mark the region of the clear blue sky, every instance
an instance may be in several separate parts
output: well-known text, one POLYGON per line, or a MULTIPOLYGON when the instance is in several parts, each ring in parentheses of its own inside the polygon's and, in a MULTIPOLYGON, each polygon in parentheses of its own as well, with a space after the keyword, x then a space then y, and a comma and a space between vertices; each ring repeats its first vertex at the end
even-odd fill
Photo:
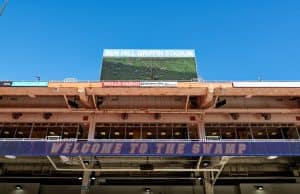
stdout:
POLYGON ((192 48, 196 49, 198 64, 198 71, 205 80, 256 80, 260 77, 264 80, 300 80, 300 1, 280 0, 206 0, 184 0, 180 1, 170 0, 11 0, 0 20, 0 80, 33 80, 38 75, 43 80, 61 80, 67 77, 73 77, 83 80, 95 80, 99 79, 102 50, 106 48, 192 48))

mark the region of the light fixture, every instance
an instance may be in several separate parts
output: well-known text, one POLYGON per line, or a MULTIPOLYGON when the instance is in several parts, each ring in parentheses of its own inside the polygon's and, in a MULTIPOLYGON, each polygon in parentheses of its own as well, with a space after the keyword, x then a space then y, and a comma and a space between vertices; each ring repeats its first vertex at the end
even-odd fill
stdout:
POLYGON ((89 165, 90 164, 89 161, 84 161, 84 165, 89 165))
POLYGON ((200 177, 197 177, 198 180, 202 180, 202 177, 198 176, 200 177))
POLYGON ((4 131, 5 136, 6 135, 10 134, 10 132, 8 131, 4 131))
POLYGON ((113 135, 119 136, 120 134, 121 133, 117 131, 113 133, 115 134, 113 135))
POLYGON ((20 185, 16 185, 15 188, 17 190, 23 190, 23 187, 20 185))
POLYGON ((152 132, 147 132, 147 134, 146 132, 147 136, 151 136, 152 134, 152 132))
POLYGON ((231 132, 226 132, 225 135, 230 136, 231 134, 231 132))
POLYGON ((106 135, 105 131, 101 131, 100 133, 103 137, 104 136, 106 135))
POLYGON ((276 159, 279 157, 277 156, 268 156, 267 159, 271 160, 276 159))
POLYGON ((95 172, 94 170, 91 174, 90 179, 92 181, 96 180, 95 172))
POLYGON ((257 188, 256 189, 260 191, 264 190, 264 187, 260 185, 259 185, 255 187, 257 188))
POLYGON ((165 136, 166 134, 167 133, 163 131, 159 134, 161 134, 161 136, 165 136))
POLYGON ((257 134, 258 136, 262 136, 263 134, 263 132, 258 132, 257 134))
POLYGON ((62 134, 66 135, 69 135, 69 132, 66 131, 62 134))
POLYGON ((178 132, 175 132, 176 137, 177 136, 180 136, 181 134, 181 133, 177 131, 178 132))
POLYGON ((271 132, 271 136, 272 134, 273 136, 278 134, 276 133, 278 132, 271 132))
POLYGON ((25 134, 21 131, 18 131, 19 136, 20 135, 21 135, 25 134))
POLYGON ((76 178, 79 180, 82 180, 84 178, 80 176, 81 177, 76 178))
POLYGON ((48 133, 51 135, 55 135, 55 132, 51 131, 48 133))
POLYGON ((14 155, 5 155, 4 157, 8 159, 16 159, 16 156, 14 155))
POLYGON ((203 167, 205 168, 209 166, 210 164, 210 162, 208 161, 203 161, 202 164, 203 167))
POLYGON ((144 188, 144 192, 146 193, 150 193, 152 191, 151 188, 144 188))
POLYGON ((217 135, 217 132, 212 132, 213 137, 214 136, 217 135))
POLYGON ((133 136, 134 133, 133 132, 129 132, 128 134, 129 136, 133 136))

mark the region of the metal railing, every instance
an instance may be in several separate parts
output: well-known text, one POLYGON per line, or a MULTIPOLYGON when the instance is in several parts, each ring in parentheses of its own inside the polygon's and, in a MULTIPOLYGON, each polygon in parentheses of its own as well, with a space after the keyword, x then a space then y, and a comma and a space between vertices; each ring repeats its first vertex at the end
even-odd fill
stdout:
POLYGON ((61 139, 51 140, 43 138, 0 138, 0 142, 15 141, 38 141, 51 142, 56 141, 67 142, 71 141, 74 142, 82 142, 86 141, 93 142, 300 142, 300 139, 221 139, 217 140, 199 139, 77 139, 73 138, 71 139, 65 138, 67 139, 61 139))

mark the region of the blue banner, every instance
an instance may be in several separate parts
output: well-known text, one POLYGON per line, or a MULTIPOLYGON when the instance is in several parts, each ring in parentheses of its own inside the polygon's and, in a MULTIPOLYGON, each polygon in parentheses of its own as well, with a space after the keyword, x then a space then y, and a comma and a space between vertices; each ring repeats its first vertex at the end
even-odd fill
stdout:
POLYGON ((262 142, 248 141, 243 141, 239 142, 233 141, 228 141, 224 142, 220 141, 151 141, 144 140, 128 141, 117 140, 111 141, 30 141, 8 141, 0 141, 0 155, 32 156, 57 156, 61 155, 70 156, 139 156, 267 156, 271 155, 282 156, 300 156, 300 141, 266 141, 262 142))
POLYGON ((12 86, 15 87, 46 87, 48 86, 48 82, 37 81, 33 82, 28 82, 14 81, 13 83, 12 81, 12 86))

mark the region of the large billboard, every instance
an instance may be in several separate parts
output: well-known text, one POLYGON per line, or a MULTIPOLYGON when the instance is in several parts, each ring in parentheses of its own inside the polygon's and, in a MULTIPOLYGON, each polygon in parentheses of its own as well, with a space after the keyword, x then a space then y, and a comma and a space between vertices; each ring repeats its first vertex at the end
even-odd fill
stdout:
POLYGON ((197 77, 195 50, 159 50, 151 49, 153 50, 115 49, 105 49, 103 55, 101 75, 101 80, 185 80, 190 81, 198 78, 197 77))

